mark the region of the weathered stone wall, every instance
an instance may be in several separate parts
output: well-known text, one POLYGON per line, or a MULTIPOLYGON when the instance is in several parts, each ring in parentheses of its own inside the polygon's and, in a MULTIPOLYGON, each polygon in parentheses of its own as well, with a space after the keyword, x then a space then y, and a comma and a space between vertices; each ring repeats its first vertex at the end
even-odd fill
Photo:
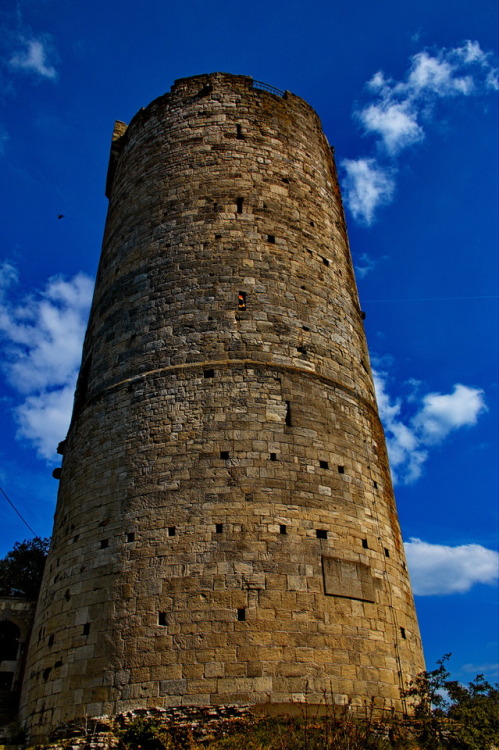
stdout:
POLYGON ((41 594, 22 711, 34 738, 80 715, 94 716, 153 706, 310 701, 376 699, 380 705, 401 708, 400 689, 424 664, 375 398, 334 163, 316 114, 304 101, 287 92, 283 97, 255 88, 249 77, 214 74, 182 80, 115 132, 108 179, 109 213, 72 421, 66 444, 52 549, 41 594))

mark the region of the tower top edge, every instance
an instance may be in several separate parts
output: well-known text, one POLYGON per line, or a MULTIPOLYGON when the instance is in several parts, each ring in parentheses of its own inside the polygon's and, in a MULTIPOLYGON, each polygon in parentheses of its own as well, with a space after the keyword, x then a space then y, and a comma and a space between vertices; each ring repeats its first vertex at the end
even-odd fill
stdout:
POLYGON ((282 104, 293 105, 306 110, 320 121, 316 112, 310 104, 300 97, 287 90, 283 91, 269 84, 259 81, 248 75, 219 72, 212 72, 176 79, 173 83, 169 91, 157 97, 144 107, 139 110, 131 119, 130 124, 142 116, 158 103, 164 101, 178 102, 184 99, 194 99, 207 97, 212 93, 221 92, 225 90, 243 94, 254 94, 259 96, 270 97, 277 103, 279 100, 282 104))
POLYGON ((251 87, 253 80, 252 76, 245 74, 237 74, 220 71, 215 71, 208 73, 202 73, 176 79, 174 81, 170 89, 170 93, 179 86, 188 83, 194 82, 197 80, 203 81, 208 80, 229 81, 238 81, 244 85, 245 83, 251 87))
POLYGON ((115 122, 112 138, 110 158, 106 183, 106 196, 110 195, 116 163, 129 137, 131 130, 147 121, 153 113, 190 106, 197 103, 207 101, 212 97, 216 100, 222 99, 225 93, 232 101, 232 107, 240 101, 243 105, 251 97, 257 97, 267 112, 281 113, 285 118, 300 116, 311 119, 318 130, 322 132, 322 125, 318 114, 310 104, 300 97, 287 90, 283 91, 269 84, 259 81, 248 75, 241 75, 222 72, 213 72, 175 79, 169 91, 157 97, 144 107, 140 108, 127 124, 119 120, 115 122))

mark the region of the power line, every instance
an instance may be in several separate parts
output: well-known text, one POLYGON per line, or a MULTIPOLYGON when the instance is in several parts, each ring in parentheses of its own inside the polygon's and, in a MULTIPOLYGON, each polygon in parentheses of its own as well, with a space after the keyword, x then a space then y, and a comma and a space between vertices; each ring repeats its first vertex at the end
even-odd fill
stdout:
POLYGON ((31 527, 18 510, 14 504, 9 498, 3 489, 0 486, 0 491, 3 495, 7 501, 16 513, 31 532, 33 536, 38 538, 38 536, 31 527))

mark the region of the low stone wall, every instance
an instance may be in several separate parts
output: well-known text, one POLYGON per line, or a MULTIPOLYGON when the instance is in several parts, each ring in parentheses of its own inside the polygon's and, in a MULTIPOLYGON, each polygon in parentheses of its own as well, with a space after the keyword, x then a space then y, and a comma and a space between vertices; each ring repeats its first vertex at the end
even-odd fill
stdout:
POLYGON ((224 705, 220 706, 191 706, 164 708, 139 709, 114 716, 105 716, 68 723, 59 727, 51 734, 49 744, 43 746, 45 750, 110 750, 119 746, 119 736, 135 719, 154 720, 162 727, 189 732, 195 740, 199 741, 215 735, 219 736, 234 731, 235 727, 252 725, 258 721, 249 706, 233 705, 224 705))

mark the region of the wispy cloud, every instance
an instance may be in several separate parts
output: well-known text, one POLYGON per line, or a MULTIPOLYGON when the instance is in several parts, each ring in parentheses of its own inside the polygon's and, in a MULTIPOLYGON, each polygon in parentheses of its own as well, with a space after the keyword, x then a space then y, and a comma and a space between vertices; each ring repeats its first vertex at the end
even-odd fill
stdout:
POLYGON ((420 477, 431 448, 443 442, 451 432, 461 428, 473 426, 477 421, 480 414, 487 410, 482 390, 459 384, 454 385, 454 390, 450 394, 430 393, 418 398, 414 391, 403 404, 402 399, 394 399, 387 393, 387 378, 386 373, 374 371, 374 379, 379 412, 385 431, 390 462, 394 483, 409 484, 415 481, 420 477), (407 417, 403 417, 402 410, 411 412, 407 417))
POLYGON ((18 279, 18 273, 17 268, 8 262, 4 262, 0 267, 0 302, 3 302, 6 292, 12 284, 17 283, 18 279))
POLYGON ((34 444, 40 456, 50 459, 54 454, 56 445, 65 435, 71 411, 73 392, 81 356, 81 349, 93 286, 92 280, 83 274, 78 274, 69 280, 54 276, 48 280, 44 289, 15 303, 12 299, 14 289, 18 276, 16 268, 5 262, 0 268, 0 336, 2 343, 3 369, 12 388, 21 400, 13 410, 18 424, 18 437, 27 439, 34 444))
POLYGON ((411 105, 410 101, 400 102, 386 101, 378 104, 372 104, 360 112, 358 116, 364 127, 365 132, 370 132, 378 134, 383 145, 390 155, 394 155, 404 148, 424 140, 424 130, 417 122, 417 112, 411 105))
POLYGON ((3 155, 5 151, 5 146, 9 139, 9 137, 8 133, 1 123, 0 124, 0 155, 3 155))
POLYGON ((53 66, 48 64, 49 47, 46 39, 38 38, 28 38, 22 37, 18 40, 20 49, 13 54, 9 60, 9 64, 12 69, 26 72, 42 78, 55 80, 57 76, 57 71, 53 66))
POLYGON ((372 223, 375 212, 379 206, 390 203, 393 196, 395 185, 393 170, 382 169, 373 158, 352 160, 344 159, 342 164, 345 174, 343 182, 343 188, 347 204, 355 219, 368 224, 372 223))
POLYGON ((477 544, 469 544, 453 547, 444 545, 428 543, 413 537, 409 542, 405 543, 405 547, 414 595, 426 596, 464 593, 477 583, 488 584, 493 584, 497 582, 499 575, 499 553, 477 544))
POLYGON ((374 271, 377 266, 384 261, 388 260, 389 256, 384 254, 377 257, 373 257, 365 252, 359 256, 354 258, 354 265, 357 278, 364 278, 369 274, 374 271))
MULTIPOLYGON (((474 675, 492 673, 495 675, 499 674, 499 662, 492 662, 490 663, 482 663, 476 664, 470 663, 462 664, 461 671, 465 673, 474 675)), ((496 646, 498 644, 493 644, 496 646)))
POLYGON ((412 57, 409 68, 404 79, 400 81, 387 77, 383 71, 378 71, 366 85, 372 100, 354 112, 354 116, 361 125, 365 135, 375 136, 376 157, 363 157, 353 160, 344 160, 341 165, 345 174, 345 190, 346 202, 356 220, 367 225, 372 224, 377 208, 392 201, 395 186, 396 160, 402 151, 423 141, 426 136, 427 129, 433 122, 437 103, 444 99, 484 95, 499 88, 497 69, 492 65, 491 54, 483 51, 478 42, 466 41, 462 46, 449 49, 443 48, 432 53, 426 50, 419 52, 412 57))

